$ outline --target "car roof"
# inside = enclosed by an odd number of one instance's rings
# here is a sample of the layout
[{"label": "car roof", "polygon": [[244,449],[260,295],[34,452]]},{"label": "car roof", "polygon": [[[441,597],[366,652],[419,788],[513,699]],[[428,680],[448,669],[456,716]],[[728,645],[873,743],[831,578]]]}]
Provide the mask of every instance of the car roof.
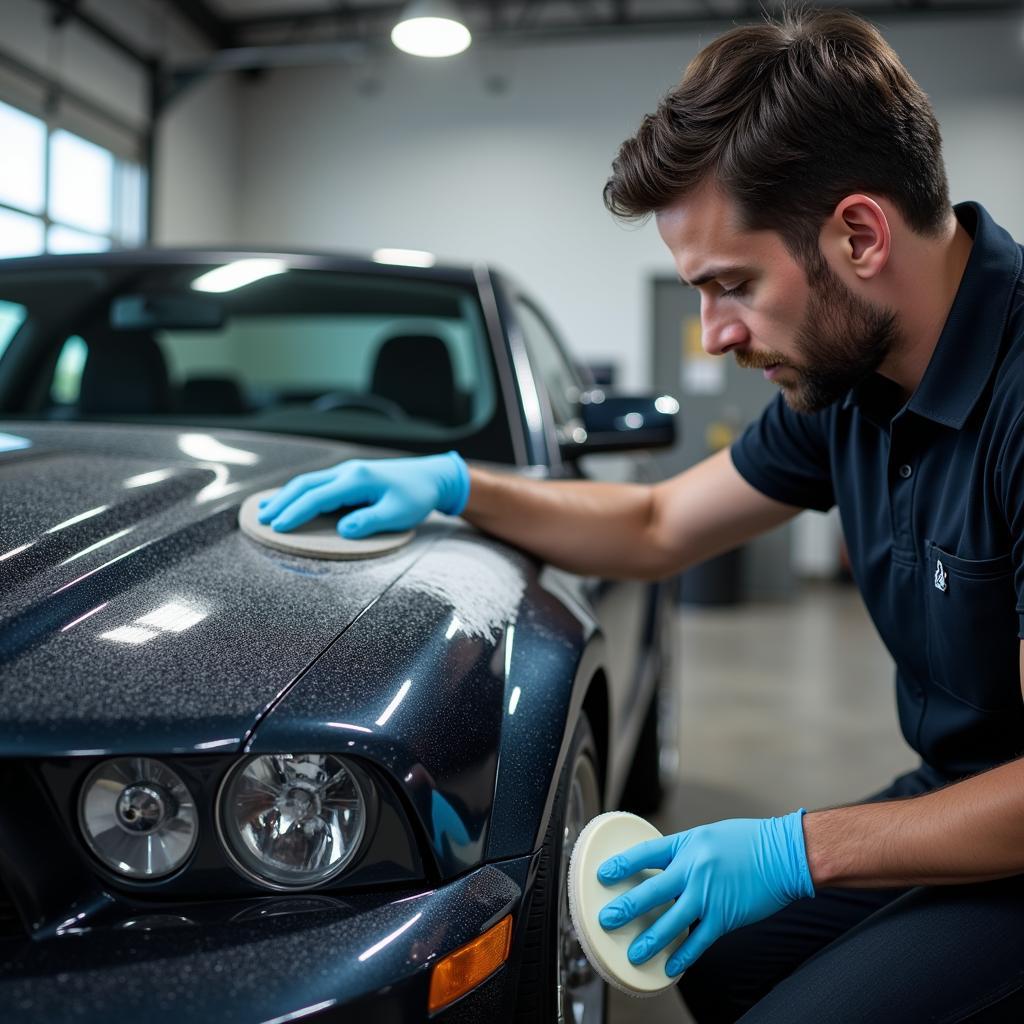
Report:
[{"label": "car roof", "polygon": [[205,265],[211,263],[226,263],[242,259],[265,258],[279,258],[287,260],[293,269],[327,270],[382,274],[476,286],[478,272],[490,270],[482,264],[436,264],[429,268],[379,262],[364,254],[311,250],[231,247],[149,247],[94,253],[49,254],[36,256],[0,259],[0,271],[59,269],[63,267],[111,267]]}]

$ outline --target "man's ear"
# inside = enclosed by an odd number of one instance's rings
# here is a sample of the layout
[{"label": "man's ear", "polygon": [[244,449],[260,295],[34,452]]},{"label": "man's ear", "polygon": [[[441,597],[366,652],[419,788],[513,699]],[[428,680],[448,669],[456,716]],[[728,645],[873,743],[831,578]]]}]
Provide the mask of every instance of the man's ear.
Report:
[{"label": "man's ear", "polygon": [[820,238],[821,249],[834,269],[846,271],[865,281],[875,278],[885,267],[889,259],[891,248],[891,231],[885,212],[876,201],[863,194],[853,194],[843,198],[823,226]]}]

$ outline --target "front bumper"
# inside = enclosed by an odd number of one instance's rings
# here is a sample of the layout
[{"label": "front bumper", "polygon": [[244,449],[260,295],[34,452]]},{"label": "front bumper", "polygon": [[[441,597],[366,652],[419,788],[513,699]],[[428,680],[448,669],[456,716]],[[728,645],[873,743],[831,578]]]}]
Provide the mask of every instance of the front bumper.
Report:
[{"label": "front bumper", "polygon": [[185,919],[189,908],[178,908],[111,928],[84,929],[41,941],[0,942],[0,1015],[6,1024],[136,1021],[152,1024],[210,1021],[272,1023],[373,1019],[376,1024],[425,1020],[432,963],[477,936],[510,912],[514,914],[513,952],[505,966],[465,996],[430,1019],[437,1022],[486,1019],[497,1022],[508,1016],[514,1002],[514,975],[521,931],[519,910],[528,885],[530,857],[485,866],[434,890],[384,894],[348,894],[304,912],[288,912],[288,899],[268,900],[228,920],[196,922]]}]

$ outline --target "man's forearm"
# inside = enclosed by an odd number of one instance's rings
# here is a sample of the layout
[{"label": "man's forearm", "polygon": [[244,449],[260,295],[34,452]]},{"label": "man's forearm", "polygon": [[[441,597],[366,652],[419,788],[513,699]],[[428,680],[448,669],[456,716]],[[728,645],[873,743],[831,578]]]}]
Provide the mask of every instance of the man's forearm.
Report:
[{"label": "man's forearm", "polygon": [[655,578],[673,570],[664,553],[660,551],[654,538],[652,488],[639,484],[569,481],[533,480],[515,475],[491,472],[474,467],[471,471],[470,499],[462,516],[485,531],[518,546],[559,567],[584,575],[597,575],[613,578]]},{"label": "man's forearm", "polygon": [[927,794],[913,798],[811,812],[804,816],[804,833],[809,867],[815,886],[864,887],[957,884],[989,880],[1024,873],[1024,758]]}]

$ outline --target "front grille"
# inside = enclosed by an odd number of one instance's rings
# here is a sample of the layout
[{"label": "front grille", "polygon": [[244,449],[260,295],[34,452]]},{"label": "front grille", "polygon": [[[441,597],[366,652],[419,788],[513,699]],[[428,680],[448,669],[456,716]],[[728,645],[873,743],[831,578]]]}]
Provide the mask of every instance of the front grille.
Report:
[{"label": "front grille", "polygon": [[17,911],[12,902],[5,886],[0,880],[0,938],[23,937],[25,932]]}]

